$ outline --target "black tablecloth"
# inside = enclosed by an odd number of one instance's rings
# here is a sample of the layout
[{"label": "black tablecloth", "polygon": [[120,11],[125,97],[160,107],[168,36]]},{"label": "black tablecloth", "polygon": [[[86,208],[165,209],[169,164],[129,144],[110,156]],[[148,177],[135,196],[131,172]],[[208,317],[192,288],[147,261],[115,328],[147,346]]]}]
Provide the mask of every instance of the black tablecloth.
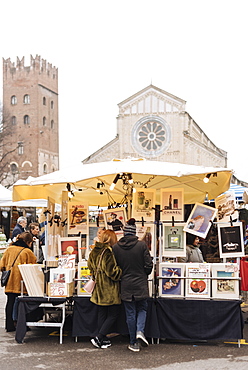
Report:
[{"label": "black tablecloth", "polygon": [[[97,326],[98,306],[92,303],[89,297],[74,297],[73,321],[72,326],[72,337],[83,336],[93,336],[97,335]],[[148,299],[148,308],[146,324],[145,329],[145,335],[148,337],[159,338],[159,331],[158,324],[156,318],[156,310],[155,303],[153,299]],[[128,335],[128,330],[126,322],[125,311],[123,304],[121,304],[119,317],[115,325],[112,329],[111,332],[119,333],[123,335]]]},{"label": "black tablecloth", "polygon": [[[159,298],[155,299],[150,298],[148,301],[148,307],[145,334],[147,338],[161,338],[185,340],[209,340],[213,339],[217,340],[238,339],[243,339],[243,319],[239,301],[196,300]],[[95,336],[97,333],[97,305],[90,302],[90,298],[86,297],[74,297],[74,305],[72,331],[72,336]],[[120,316],[116,325],[113,329],[113,332],[117,332],[123,335],[129,334],[125,320],[125,313],[124,306],[121,305],[120,312]]]},{"label": "black tablecloth", "polygon": [[193,340],[210,340],[243,339],[243,318],[240,306],[241,301],[225,300],[193,300],[161,298],[156,298],[156,306],[157,318],[160,330],[160,337],[170,339]]},{"label": "black tablecloth", "polygon": [[[15,338],[18,343],[22,343],[26,333],[26,321],[39,321],[43,316],[43,309],[37,310],[40,304],[45,303],[50,303],[55,306],[64,303],[66,300],[66,298],[61,298],[39,297],[34,297],[25,296],[21,297],[18,297],[18,315]],[[34,317],[27,317],[28,314],[35,311]]]}]

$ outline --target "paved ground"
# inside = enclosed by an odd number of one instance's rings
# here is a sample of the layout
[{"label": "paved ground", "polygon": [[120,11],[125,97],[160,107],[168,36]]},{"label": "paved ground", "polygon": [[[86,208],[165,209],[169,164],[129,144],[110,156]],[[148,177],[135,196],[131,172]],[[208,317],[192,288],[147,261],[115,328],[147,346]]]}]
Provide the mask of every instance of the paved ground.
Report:
[{"label": "paved ground", "polygon": [[[173,342],[163,341],[159,344],[155,344],[143,349],[138,353],[132,353],[127,349],[128,341],[128,337],[118,336],[112,339],[112,347],[100,350],[93,347],[88,338],[81,338],[76,344],[71,336],[69,321],[65,329],[65,334],[62,345],[59,344],[59,338],[58,333],[54,329],[38,328],[34,328],[26,334],[24,344],[16,344],[13,333],[6,333],[4,329],[4,316],[5,296],[3,292],[3,288],[0,288],[0,348],[1,368],[8,370],[25,369],[51,369],[58,370],[83,368],[89,370],[107,369],[111,368],[121,370],[138,370],[142,369],[151,370],[159,370],[168,369],[173,370],[196,369],[208,370],[231,369],[247,370],[248,366],[248,324],[245,324],[244,333],[245,343],[239,349],[236,343],[214,342],[197,343],[183,342]],[[244,317],[246,320],[248,314],[244,311]]]}]

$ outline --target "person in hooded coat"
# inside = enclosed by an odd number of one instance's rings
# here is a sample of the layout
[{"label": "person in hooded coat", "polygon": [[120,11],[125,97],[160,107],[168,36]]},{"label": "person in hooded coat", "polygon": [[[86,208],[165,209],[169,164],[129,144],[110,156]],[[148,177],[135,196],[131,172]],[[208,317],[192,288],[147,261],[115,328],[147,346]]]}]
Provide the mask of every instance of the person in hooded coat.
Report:
[{"label": "person in hooded coat", "polygon": [[131,351],[137,352],[140,350],[139,341],[143,345],[148,345],[148,342],[145,337],[144,334],[147,310],[147,298],[149,297],[148,282],[148,276],[151,272],[153,267],[153,263],[147,244],[143,241],[139,241],[136,235],[136,230],[135,219],[131,218],[126,224],[123,229],[124,235],[113,247],[113,251],[118,265],[122,269],[121,286],[121,298],[125,307],[126,319],[130,336],[130,343],[128,347]]}]

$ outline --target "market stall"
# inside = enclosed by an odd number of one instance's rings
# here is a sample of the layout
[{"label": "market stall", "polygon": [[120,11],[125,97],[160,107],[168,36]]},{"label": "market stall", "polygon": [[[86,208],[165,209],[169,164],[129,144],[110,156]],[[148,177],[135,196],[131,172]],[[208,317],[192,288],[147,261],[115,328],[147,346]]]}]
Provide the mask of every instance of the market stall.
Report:
[{"label": "market stall", "polygon": [[[165,324],[164,305],[167,305],[166,311],[171,310],[170,306],[175,297],[179,298],[175,304],[193,307],[199,320],[204,320],[199,312],[208,306],[214,314],[212,323],[220,322],[216,334],[207,331],[204,338],[242,339],[242,320],[239,309],[239,295],[236,288],[239,278],[235,273],[236,265],[227,265],[221,272],[222,285],[218,284],[219,277],[212,275],[212,266],[209,267],[210,276],[199,276],[207,266],[200,266],[190,275],[186,267],[182,268],[182,274],[176,276],[176,292],[168,296],[165,288],[167,280],[173,279],[165,275],[169,267],[162,264],[170,263],[169,268],[177,267],[178,257],[185,256],[185,232],[199,233],[204,238],[213,224],[218,210],[203,203],[209,199],[215,199],[229,189],[232,171],[225,168],[202,167],[137,159],[127,159],[73,167],[36,178],[18,181],[13,188],[13,201],[39,198],[48,199],[47,216],[47,234],[45,270],[50,272],[44,294],[53,297],[74,295],[75,312],[73,326],[73,336],[95,334],[93,324],[88,327],[95,313],[90,307],[89,295],[84,291],[84,285],[90,277],[87,265],[87,258],[98,226],[102,225],[115,231],[118,238],[123,235],[121,225],[131,216],[137,220],[137,236],[146,241],[154,261],[154,270],[149,278],[150,302],[146,335],[157,339],[165,334],[164,329],[157,330]],[[227,300],[225,306],[210,294],[214,291],[212,281],[217,281],[217,289],[227,285],[236,291],[228,297],[219,296]],[[224,330],[231,306],[238,315],[237,330]],[[205,286],[196,287],[192,303],[186,293],[193,286],[183,282],[196,280],[196,276],[205,281]],[[98,206],[98,220],[89,220],[89,206]],[[54,218],[54,206],[56,202],[61,204],[60,222]],[[77,293],[70,293],[70,284],[75,280],[75,272],[77,272]],[[237,238],[241,238],[240,225],[230,225],[236,229]],[[221,230],[221,237],[225,238],[229,225],[225,225],[225,230]],[[60,266],[52,265],[57,255],[60,259]],[[238,256],[243,256],[243,249],[236,245]],[[225,315],[217,315],[222,305],[226,311]],[[151,322],[156,322],[155,331],[148,329]],[[228,251],[223,249],[224,258],[229,256]],[[86,319],[86,328],[81,319],[82,314]],[[189,215],[186,211],[186,205],[191,205]],[[199,339],[203,335],[198,333],[193,339]],[[200,218],[204,220],[198,229]],[[185,337],[193,337],[190,332]],[[126,331],[123,326],[120,332]],[[73,261],[68,260],[74,255]],[[170,316],[167,320],[174,321]],[[68,259],[64,264],[63,259]],[[77,322],[81,322],[81,328]]]}]

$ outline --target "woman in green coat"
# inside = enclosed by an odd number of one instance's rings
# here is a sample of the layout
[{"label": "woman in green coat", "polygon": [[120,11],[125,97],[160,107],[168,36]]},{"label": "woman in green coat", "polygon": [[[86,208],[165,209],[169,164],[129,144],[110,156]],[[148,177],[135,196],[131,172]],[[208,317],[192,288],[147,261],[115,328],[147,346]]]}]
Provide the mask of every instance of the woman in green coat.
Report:
[{"label": "woman in green coat", "polygon": [[[109,332],[112,326],[118,317],[120,305],[121,303],[119,281],[123,272],[117,264],[111,248],[117,241],[116,234],[111,230],[105,230],[100,237],[100,241],[95,243],[95,247],[91,252],[87,263],[94,280],[96,278],[96,284],[92,294],[91,301],[98,306],[98,334],[95,338],[91,339],[93,345],[98,348],[105,348],[110,347],[111,343],[106,336]],[[96,273],[99,263],[100,260],[100,266],[96,277]]]}]

